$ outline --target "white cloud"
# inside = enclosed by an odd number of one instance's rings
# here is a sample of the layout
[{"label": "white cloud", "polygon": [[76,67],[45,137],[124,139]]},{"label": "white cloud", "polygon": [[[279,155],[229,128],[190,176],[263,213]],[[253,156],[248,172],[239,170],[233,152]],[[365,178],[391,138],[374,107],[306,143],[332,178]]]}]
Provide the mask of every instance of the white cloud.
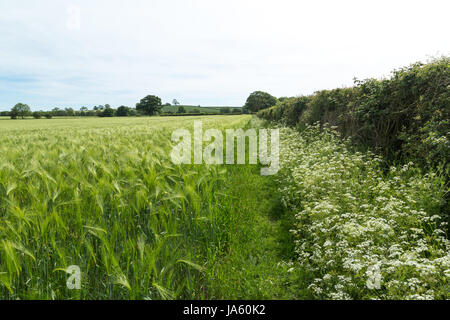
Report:
[{"label": "white cloud", "polygon": [[[381,77],[393,69],[438,54],[450,54],[450,43],[446,40],[449,29],[447,1],[378,1],[370,4],[362,1],[218,1],[208,0],[186,1],[132,1],[76,1],[22,0],[14,1],[0,0],[0,105],[9,105],[18,101],[41,106],[91,106],[96,104],[133,105],[146,94],[157,94],[167,101],[177,98],[183,103],[209,105],[242,105],[250,91],[264,90],[278,96],[288,96],[311,93],[315,90],[350,85],[353,77]],[[13,83],[1,79],[16,78]],[[20,82],[21,77],[34,80]],[[77,21],[77,9],[81,15]]]}]

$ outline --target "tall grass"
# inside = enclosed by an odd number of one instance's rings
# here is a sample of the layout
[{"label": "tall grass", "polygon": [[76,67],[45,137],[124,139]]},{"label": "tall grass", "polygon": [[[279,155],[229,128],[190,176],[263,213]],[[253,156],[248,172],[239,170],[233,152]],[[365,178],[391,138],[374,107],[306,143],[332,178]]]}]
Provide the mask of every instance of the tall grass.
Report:
[{"label": "tall grass", "polygon": [[[174,166],[169,159],[171,130],[181,127],[192,128],[193,117],[182,119],[127,119],[53,120],[30,120],[1,123],[2,142],[0,149],[0,299],[147,299],[204,298],[205,264],[213,262],[229,236],[225,227],[231,205],[220,192],[226,176],[226,168],[214,166]],[[225,127],[244,126],[249,117],[233,117],[203,118],[204,126]],[[66,286],[67,275],[64,271],[70,265],[79,265],[82,272],[82,290],[69,290]]]}]

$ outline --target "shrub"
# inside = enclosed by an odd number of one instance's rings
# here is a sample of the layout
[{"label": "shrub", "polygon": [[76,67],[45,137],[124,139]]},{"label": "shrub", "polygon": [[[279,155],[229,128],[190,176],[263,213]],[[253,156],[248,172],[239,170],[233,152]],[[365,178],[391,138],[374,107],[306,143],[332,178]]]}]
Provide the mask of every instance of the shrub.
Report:
[{"label": "shrub", "polygon": [[298,122],[300,117],[306,109],[307,105],[311,98],[304,96],[299,97],[286,99],[281,103],[284,104],[283,113],[281,117],[286,124],[290,126],[295,126]]},{"label": "shrub", "polygon": [[257,112],[260,110],[265,109],[271,107],[275,105],[277,101],[277,99],[271,95],[265,92],[260,91],[256,91],[252,93],[251,93],[249,97],[247,99],[244,108],[252,112]]},{"label": "shrub", "polygon": [[116,115],[120,117],[127,116],[129,115],[129,108],[127,106],[123,106],[123,105],[119,107],[116,112]]},{"label": "shrub", "polygon": [[32,116],[36,119],[40,119],[42,116],[41,112],[36,111],[34,112],[33,112]]}]

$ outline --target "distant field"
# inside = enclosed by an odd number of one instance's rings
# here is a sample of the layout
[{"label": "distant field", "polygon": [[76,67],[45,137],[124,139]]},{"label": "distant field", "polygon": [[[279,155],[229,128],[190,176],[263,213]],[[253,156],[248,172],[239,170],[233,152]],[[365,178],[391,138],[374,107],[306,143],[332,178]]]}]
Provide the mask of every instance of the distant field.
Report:
[{"label": "distant field", "polygon": [[[222,108],[226,108],[229,106],[223,106],[219,107],[217,106],[205,107],[182,105],[188,113],[193,110],[197,110],[201,113],[212,113],[210,114],[220,113],[220,109]],[[163,106],[162,111],[163,112],[177,112],[180,106],[170,105],[172,106]],[[232,107],[228,107],[232,110],[233,109],[242,109],[240,108]]]},{"label": "distant field", "polygon": [[[166,130],[169,126],[173,129],[180,127],[179,117],[173,117],[169,116],[165,117],[148,117],[143,117],[56,117],[50,119],[35,119],[30,117],[23,119],[12,120],[8,117],[0,117],[0,132],[22,131],[37,130],[68,129],[72,130],[84,129],[88,130],[102,128],[108,129],[128,127],[135,129],[138,127],[147,127],[158,130],[162,129]],[[197,116],[193,115],[188,117],[181,123],[190,123],[192,128],[193,120],[201,120],[210,123],[235,122],[234,116],[220,115],[222,116]]]}]

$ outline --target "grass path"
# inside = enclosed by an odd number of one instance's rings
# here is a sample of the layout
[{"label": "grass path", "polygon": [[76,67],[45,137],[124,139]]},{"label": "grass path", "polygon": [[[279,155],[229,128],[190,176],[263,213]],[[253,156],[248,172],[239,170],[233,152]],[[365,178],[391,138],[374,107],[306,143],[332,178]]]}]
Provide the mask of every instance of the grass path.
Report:
[{"label": "grass path", "polygon": [[292,219],[282,207],[277,195],[273,177],[259,175],[259,169],[255,167],[245,166],[233,168],[229,174],[229,194],[233,203],[229,245],[224,256],[216,264],[208,286],[211,290],[208,298],[225,299],[298,299],[307,298],[306,285],[298,282],[298,275],[287,271],[291,268],[286,262],[293,258],[294,243],[289,230],[292,225]]}]

